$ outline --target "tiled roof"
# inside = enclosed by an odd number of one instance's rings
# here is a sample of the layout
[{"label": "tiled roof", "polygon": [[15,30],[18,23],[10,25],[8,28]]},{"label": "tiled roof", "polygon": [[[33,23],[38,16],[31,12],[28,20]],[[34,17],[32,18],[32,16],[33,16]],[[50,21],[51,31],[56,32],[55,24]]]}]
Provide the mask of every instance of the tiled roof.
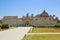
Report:
[{"label": "tiled roof", "polygon": [[16,16],[4,16],[3,19],[6,20],[15,20],[19,18]]}]

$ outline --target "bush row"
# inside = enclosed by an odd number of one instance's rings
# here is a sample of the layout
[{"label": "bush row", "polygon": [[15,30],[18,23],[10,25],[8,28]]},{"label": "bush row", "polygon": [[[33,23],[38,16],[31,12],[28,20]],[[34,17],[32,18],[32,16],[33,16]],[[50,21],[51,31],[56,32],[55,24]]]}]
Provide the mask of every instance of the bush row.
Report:
[{"label": "bush row", "polygon": [[37,26],[33,25],[33,27],[42,28],[60,28],[60,25],[48,26]]},{"label": "bush row", "polygon": [[2,29],[8,29],[9,28],[9,24],[1,24],[0,27]]}]

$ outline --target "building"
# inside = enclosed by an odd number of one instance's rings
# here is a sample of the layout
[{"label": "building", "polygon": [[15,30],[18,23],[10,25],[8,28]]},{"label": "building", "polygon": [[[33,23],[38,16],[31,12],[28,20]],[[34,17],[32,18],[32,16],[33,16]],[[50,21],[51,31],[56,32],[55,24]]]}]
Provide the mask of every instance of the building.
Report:
[{"label": "building", "polygon": [[25,17],[24,15],[22,18],[18,18],[17,16],[4,16],[2,20],[2,23],[4,23],[16,26],[16,25],[20,26],[31,25],[33,25],[44,26],[49,25],[47,26],[51,25],[55,25],[58,24],[57,19],[56,20],[55,15],[52,16],[50,15],[44,10],[42,13],[35,16],[34,16],[32,13],[30,17],[28,12]]},{"label": "building", "polygon": [[16,25],[17,23],[18,17],[16,16],[4,16],[2,20],[2,23],[5,24]]}]

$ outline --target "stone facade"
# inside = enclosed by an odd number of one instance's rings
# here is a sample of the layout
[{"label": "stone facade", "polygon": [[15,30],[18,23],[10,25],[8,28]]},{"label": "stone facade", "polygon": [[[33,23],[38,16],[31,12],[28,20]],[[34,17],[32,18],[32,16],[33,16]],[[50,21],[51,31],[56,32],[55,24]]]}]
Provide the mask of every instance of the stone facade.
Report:
[{"label": "stone facade", "polygon": [[20,25],[18,26],[26,25],[28,22],[28,25],[43,25],[41,26],[50,25],[56,25],[57,23],[56,17],[55,19],[54,16],[48,15],[48,13],[44,10],[42,13],[35,16],[34,16],[32,13],[30,17],[28,13],[27,15],[22,17],[23,18],[19,18],[16,16],[4,16],[2,20],[2,23],[6,23],[12,25]]},{"label": "stone facade", "polygon": [[17,23],[18,17],[16,16],[4,16],[2,20],[2,23],[13,25],[16,25]]}]

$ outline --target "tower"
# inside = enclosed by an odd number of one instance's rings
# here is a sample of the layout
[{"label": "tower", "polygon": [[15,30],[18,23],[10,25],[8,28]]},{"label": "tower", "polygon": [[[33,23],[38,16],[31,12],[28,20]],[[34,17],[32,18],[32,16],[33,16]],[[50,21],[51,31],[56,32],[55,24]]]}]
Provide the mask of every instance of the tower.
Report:
[{"label": "tower", "polygon": [[33,14],[31,14],[31,18],[33,18]]},{"label": "tower", "polygon": [[31,14],[31,17],[33,21],[33,14]]},{"label": "tower", "polygon": [[29,17],[29,13],[27,13],[26,15],[27,19]]}]

